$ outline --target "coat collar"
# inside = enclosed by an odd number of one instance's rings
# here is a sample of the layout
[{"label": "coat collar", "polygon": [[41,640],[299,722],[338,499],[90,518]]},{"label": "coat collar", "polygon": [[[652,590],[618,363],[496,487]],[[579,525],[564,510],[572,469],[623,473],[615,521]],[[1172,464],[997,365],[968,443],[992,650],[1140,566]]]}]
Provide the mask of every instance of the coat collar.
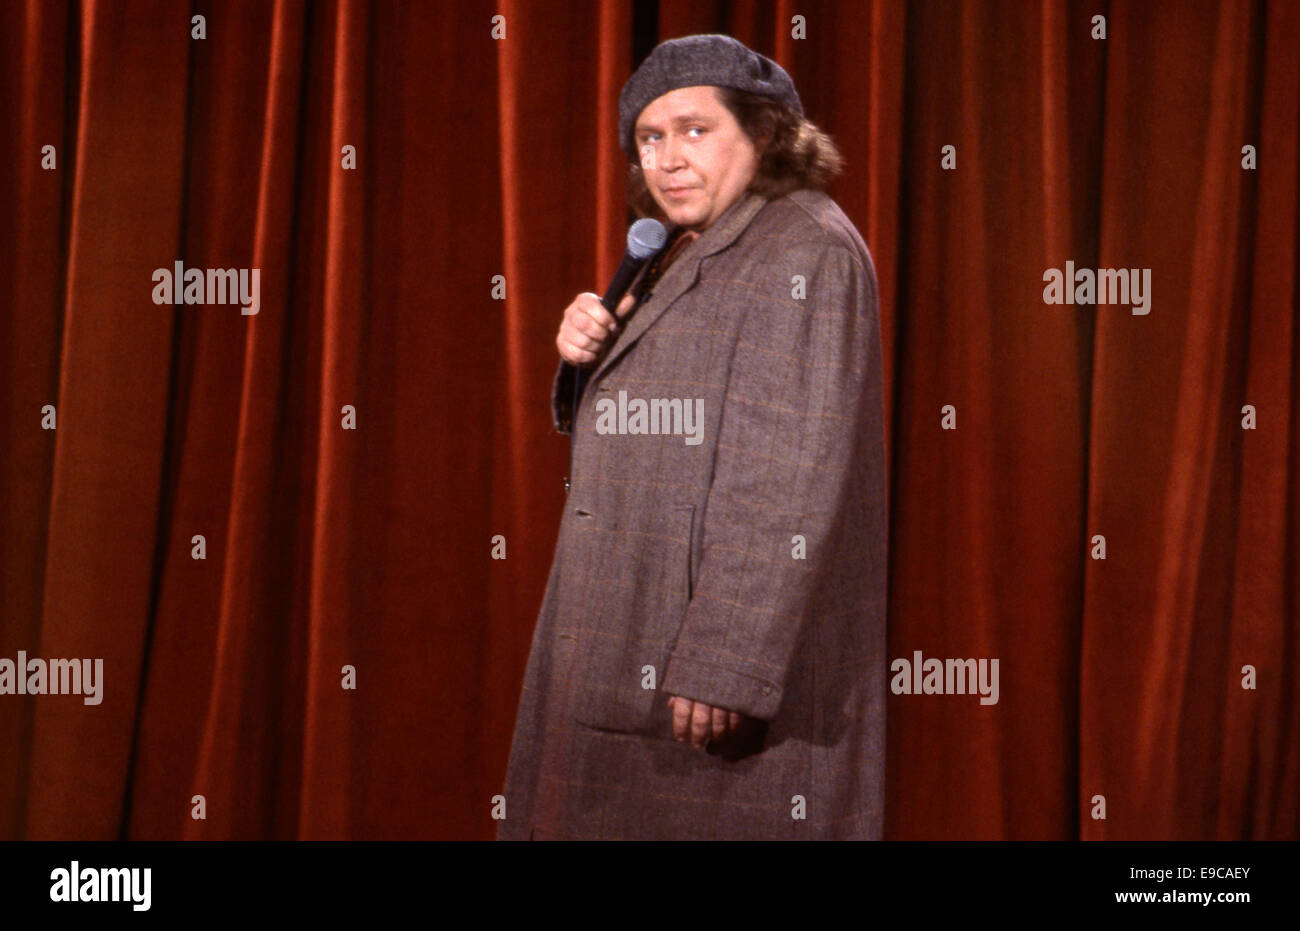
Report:
[{"label": "coat collar", "polygon": [[[749,192],[731,206],[693,242],[687,246],[664,273],[653,289],[650,300],[643,300],[634,310],[624,330],[590,378],[593,383],[679,298],[697,283],[702,259],[722,251],[733,243],[767,202],[763,196]],[[678,230],[674,224],[668,231],[670,236]]]}]

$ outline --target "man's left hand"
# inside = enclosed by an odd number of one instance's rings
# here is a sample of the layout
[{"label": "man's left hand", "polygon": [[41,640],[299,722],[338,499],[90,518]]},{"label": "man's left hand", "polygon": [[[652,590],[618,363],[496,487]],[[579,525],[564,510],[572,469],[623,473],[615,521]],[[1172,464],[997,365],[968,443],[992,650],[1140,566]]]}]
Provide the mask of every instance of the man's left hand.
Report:
[{"label": "man's left hand", "polygon": [[746,720],[745,716],[733,711],[714,707],[699,701],[673,696],[668,699],[668,705],[673,711],[673,729],[675,738],[680,741],[689,740],[693,746],[703,748],[708,741],[719,741],[738,731]]}]

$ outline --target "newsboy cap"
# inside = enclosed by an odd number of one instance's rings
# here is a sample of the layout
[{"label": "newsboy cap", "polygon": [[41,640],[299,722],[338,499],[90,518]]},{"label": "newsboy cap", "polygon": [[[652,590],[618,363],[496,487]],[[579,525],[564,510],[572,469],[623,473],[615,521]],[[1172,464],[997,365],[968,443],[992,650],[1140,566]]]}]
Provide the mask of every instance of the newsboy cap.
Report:
[{"label": "newsboy cap", "polygon": [[701,85],[728,87],[775,99],[803,116],[802,104],[789,74],[774,61],[752,50],[734,38],[719,34],[701,34],[672,39],[659,44],[644,61],[623,87],[619,102],[619,132],[621,146],[630,159],[636,161],[634,133],[636,119],[646,106],[662,95],[679,88]]}]

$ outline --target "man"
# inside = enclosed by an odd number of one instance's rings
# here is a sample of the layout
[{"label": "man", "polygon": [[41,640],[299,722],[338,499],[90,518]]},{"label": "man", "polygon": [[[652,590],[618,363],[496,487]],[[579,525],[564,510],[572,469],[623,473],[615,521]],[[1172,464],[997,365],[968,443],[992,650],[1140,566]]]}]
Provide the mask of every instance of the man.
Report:
[{"label": "man", "polygon": [[[556,426],[573,434],[571,481],[550,578],[533,640],[511,752],[499,838],[726,839],[879,838],[884,780],[886,524],[879,327],[873,264],[856,228],[819,188],[840,166],[832,142],[805,119],[792,80],[778,65],[727,36],[688,36],[660,44],[625,85],[620,100],[620,141],[629,158],[633,206],[667,220],[673,244],[611,316],[589,292],[567,307],[556,341],[562,358],[552,398]],[[579,366],[588,376],[578,409],[572,410],[573,378]]]}]

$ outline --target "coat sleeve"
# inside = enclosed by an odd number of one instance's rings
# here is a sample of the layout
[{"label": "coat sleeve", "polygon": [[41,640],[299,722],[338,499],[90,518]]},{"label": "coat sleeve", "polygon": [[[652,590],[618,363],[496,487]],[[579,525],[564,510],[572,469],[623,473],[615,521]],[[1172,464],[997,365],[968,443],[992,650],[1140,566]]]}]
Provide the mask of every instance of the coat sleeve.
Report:
[{"label": "coat sleeve", "polygon": [[[819,586],[833,585],[845,565],[853,565],[850,550],[861,538],[866,493],[861,450],[883,439],[881,412],[869,403],[880,396],[869,380],[880,380],[876,281],[870,261],[846,245],[824,241],[803,244],[787,253],[753,291],[732,360],[721,417],[714,469],[703,521],[702,553],[692,593],[661,684],[661,690],[768,721],[776,716],[802,626],[807,623]],[[804,276],[806,295],[795,294],[796,275]],[[804,541],[804,558],[798,558],[799,537]]]}]

